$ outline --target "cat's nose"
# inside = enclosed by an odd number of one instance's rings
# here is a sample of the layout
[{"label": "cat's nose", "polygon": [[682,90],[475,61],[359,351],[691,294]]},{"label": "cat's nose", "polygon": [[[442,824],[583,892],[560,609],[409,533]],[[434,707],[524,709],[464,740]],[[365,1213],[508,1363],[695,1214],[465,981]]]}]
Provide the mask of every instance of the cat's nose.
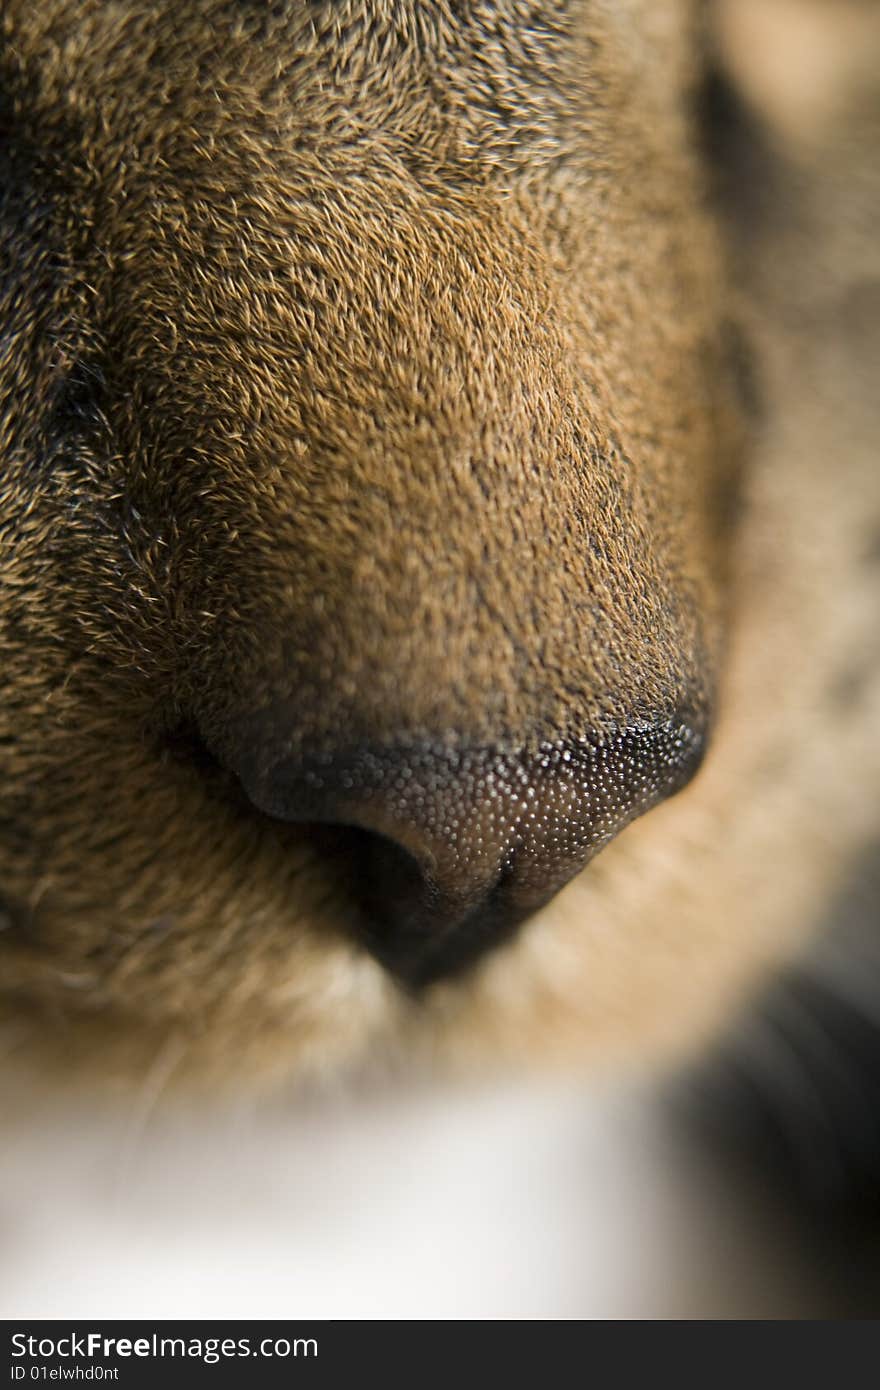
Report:
[{"label": "cat's nose", "polygon": [[[359,932],[367,948],[402,982],[417,988],[467,968],[549,900],[628,822],[683,786],[699,765],[703,744],[702,732],[684,718],[635,725],[587,739],[549,742],[516,752],[448,746],[441,741],[386,747],[339,747],[308,755],[272,752],[272,740],[257,739],[255,752],[231,761],[251,801],[262,811],[281,820],[333,826],[335,847],[344,857],[360,916]],[[277,713],[267,727],[279,728]]]}]

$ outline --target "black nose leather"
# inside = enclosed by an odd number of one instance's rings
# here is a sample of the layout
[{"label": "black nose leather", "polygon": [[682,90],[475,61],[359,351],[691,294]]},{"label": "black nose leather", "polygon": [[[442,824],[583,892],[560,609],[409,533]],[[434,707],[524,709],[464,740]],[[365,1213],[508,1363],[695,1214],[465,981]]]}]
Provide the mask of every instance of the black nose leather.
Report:
[{"label": "black nose leather", "polygon": [[513,753],[422,744],[384,748],[356,747],[273,759],[270,744],[235,768],[253,804],[276,818],[339,827],[362,917],[360,932],[368,948],[396,977],[417,988],[464,969],[556,894],[624,825],[687,782],[699,763],[704,738],[684,719],[629,727],[592,740],[540,744],[534,751]]}]

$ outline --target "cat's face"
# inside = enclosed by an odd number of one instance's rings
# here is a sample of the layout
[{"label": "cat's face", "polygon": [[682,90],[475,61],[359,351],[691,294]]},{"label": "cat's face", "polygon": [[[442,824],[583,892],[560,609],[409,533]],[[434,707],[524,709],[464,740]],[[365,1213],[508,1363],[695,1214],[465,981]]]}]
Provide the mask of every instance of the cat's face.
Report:
[{"label": "cat's face", "polygon": [[39,1034],[140,1055],[173,1036],[197,1065],[320,1068],[389,1039],[460,1038],[531,1048],[573,1030],[600,1041],[654,1015],[676,1022],[669,964],[691,950],[690,926],[650,893],[670,812],[658,810],[590,862],[631,821],[687,784],[710,746],[725,615],[726,536],[738,438],[724,353],[719,266],[706,206],[694,107],[700,69],[689,4],[409,5],[81,4],[10,5],[3,35],[2,374],[2,796],[3,994]]}]

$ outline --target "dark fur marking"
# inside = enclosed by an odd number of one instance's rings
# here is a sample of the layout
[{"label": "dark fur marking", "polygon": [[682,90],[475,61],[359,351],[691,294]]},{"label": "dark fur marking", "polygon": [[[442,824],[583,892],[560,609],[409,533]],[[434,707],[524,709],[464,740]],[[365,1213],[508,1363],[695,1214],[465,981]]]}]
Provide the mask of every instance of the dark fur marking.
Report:
[{"label": "dark fur marking", "polygon": [[828,927],[809,959],[782,974],[722,1044],[713,1060],[691,1079],[687,1097],[702,1131],[740,1157],[747,1169],[773,1186],[826,1230],[855,1231],[867,1217],[880,1225],[880,1008],[880,846],[875,846],[856,863],[848,886],[828,910]]},{"label": "dark fur marking", "polygon": [[830,697],[833,707],[841,713],[849,713],[856,707],[876,676],[878,667],[878,653],[869,651],[839,673],[830,687]]},{"label": "dark fur marking", "polygon": [[880,524],[878,524],[875,530],[870,533],[864,549],[862,558],[864,563],[870,566],[880,565]]}]

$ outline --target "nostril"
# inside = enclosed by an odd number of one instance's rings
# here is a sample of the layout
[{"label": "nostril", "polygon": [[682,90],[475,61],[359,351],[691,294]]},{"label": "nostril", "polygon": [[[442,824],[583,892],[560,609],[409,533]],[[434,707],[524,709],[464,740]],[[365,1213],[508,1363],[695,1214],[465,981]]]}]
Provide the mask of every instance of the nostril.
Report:
[{"label": "nostril", "polygon": [[421,988],[440,978],[460,973],[511,932],[526,913],[511,911],[503,896],[508,873],[503,869],[495,884],[484,885],[481,891],[456,892],[443,885],[409,851],[386,836],[352,827],[339,827],[334,836],[336,851],[345,853],[351,896],[360,909],[358,935],[372,955],[399,980],[412,988]]},{"label": "nostril", "polygon": [[441,895],[425,870],[411,853],[385,835],[349,827],[345,835],[352,896],[360,908],[359,935],[372,954],[398,978],[411,985],[426,983],[422,977],[427,959],[436,949],[440,939],[453,930],[451,923],[459,921],[459,915],[450,904],[441,901]]},{"label": "nostril", "polygon": [[357,936],[375,958],[403,985],[418,990],[440,979],[462,973],[511,934],[530,910],[521,903],[517,908],[508,891],[514,874],[511,867],[503,868],[496,883],[482,893],[452,895],[443,890],[410,852],[384,835],[349,826],[312,825],[309,834],[331,860],[358,911],[352,923]]}]

